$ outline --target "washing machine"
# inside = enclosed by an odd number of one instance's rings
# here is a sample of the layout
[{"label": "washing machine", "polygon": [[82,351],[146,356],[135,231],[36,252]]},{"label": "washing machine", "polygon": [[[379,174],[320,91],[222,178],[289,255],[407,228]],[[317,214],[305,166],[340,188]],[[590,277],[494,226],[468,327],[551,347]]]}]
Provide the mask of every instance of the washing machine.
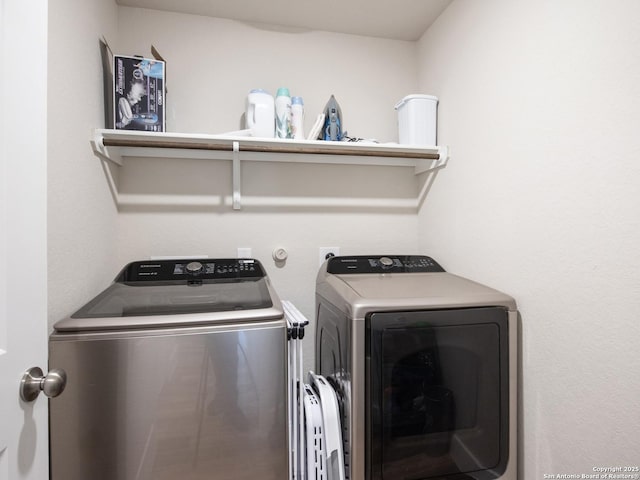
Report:
[{"label": "washing machine", "polygon": [[50,367],[65,370],[68,384],[60,396],[50,399],[50,448],[52,480],[219,480],[256,478],[282,480],[288,476],[286,353],[287,334],[282,305],[261,264],[255,259],[187,259],[133,262],[124,268],[113,284],[70,317],[57,322],[50,337]]},{"label": "washing machine", "polygon": [[496,290],[445,271],[434,259],[426,256],[387,255],[383,256],[346,256],[330,258],[319,270],[316,287],[316,350],[315,369],[334,389],[339,402],[346,478],[352,480],[479,479],[515,480],[517,476],[517,347],[518,317],[515,299]]}]

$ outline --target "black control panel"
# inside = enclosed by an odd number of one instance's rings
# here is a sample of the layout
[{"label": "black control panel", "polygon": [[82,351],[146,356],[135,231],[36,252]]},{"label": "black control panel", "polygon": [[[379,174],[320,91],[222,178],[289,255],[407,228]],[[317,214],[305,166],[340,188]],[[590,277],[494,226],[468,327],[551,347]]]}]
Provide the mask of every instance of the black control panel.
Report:
[{"label": "black control panel", "polygon": [[411,256],[384,255],[380,256],[340,256],[329,258],[327,266],[327,272],[334,274],[394,273],[444,272],[445,270],[434,260],[427,256]]},{"label": "black control panel", "polygon": [[258,260],[252,259],[186,259],[182,260],[138,261],[128,264],[119,275],[116,281],[120,283],[141,282],[154,282],[195,281],[259,277],[265,277],[266,273]]}]

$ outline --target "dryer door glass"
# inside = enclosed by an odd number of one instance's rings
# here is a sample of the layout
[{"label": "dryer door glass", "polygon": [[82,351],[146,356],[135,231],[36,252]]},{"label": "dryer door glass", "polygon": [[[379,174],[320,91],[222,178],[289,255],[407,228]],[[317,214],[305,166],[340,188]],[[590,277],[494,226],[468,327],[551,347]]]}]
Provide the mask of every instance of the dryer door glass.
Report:
[{"label": "dryer door glass", "polygon": [[467,309],[414,312],[388,312],[371,314],[367,320],[367,400],[367,457],[368,477],[374,480],[414,480],[471,474],[473,478],[492,479],[504,472],[508,455],[508,337],[507,312],[501,308],[473,308]]}]

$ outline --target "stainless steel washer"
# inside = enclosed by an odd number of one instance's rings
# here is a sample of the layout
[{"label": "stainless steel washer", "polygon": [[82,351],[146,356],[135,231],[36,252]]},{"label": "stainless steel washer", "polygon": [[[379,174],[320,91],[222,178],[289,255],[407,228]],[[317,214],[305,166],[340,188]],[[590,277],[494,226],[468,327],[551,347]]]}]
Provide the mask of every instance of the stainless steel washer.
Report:
[{"label": "stainless steel washer", "polygon": [[242,479],[255,478],[281,480],[288,476],[286,389],[286,326],[280,301],[259,261],[248,259],[204,259],[133,262],[124,268],[112,285],[72,316],[57,323],[50,338],[50,365],[66,370],[68,381],[64,393],[50,401],[51,475],[52,480],[151,480]]}]

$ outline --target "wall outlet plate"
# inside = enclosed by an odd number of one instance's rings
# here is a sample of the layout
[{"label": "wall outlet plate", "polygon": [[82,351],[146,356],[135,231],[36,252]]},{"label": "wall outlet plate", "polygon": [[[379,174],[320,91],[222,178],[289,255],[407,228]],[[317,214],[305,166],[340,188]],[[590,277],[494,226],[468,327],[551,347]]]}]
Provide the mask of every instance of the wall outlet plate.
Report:
[{"label": "wall outlet plate", "polygon": [[340,254],[340,247],[319,247],[319,266],[321,266],[325,261],[328,258],[332,256],[339,256]]},{"label": "wall outlet plate", "polygon": [[238,247],[237,250],[237,258],[252,258],[252,248],[250,247]]}]

